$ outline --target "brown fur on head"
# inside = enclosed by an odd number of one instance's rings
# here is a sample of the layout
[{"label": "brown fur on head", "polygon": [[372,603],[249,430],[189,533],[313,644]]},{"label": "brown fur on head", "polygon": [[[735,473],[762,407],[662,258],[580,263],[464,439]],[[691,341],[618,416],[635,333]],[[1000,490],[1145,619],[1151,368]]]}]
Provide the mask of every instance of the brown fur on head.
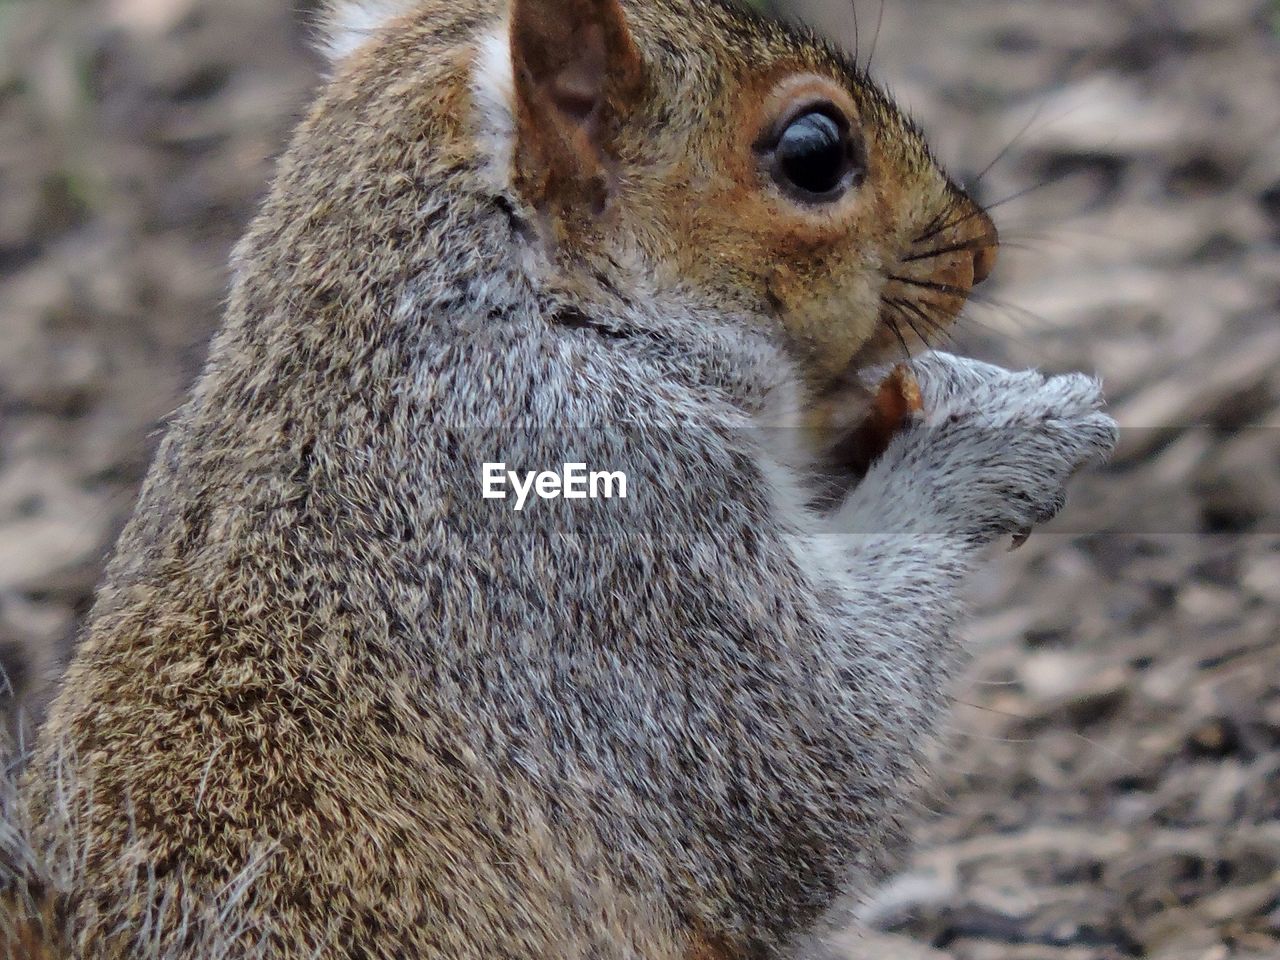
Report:
[{"label": "brown fur on head", "polygon": [[[821,390],[837,383],[852,364],[882,360],[889,350],[929,338],[951,322],[974,284],[989,272],[997,244],[992,223],[939,168],[918,131],[849,59],[813,38],[712,2],[680,0],[622,4],[617,0],[514,0],[511,26],[518,122],[515,150],[516,183],[525,201],[539,211],[566,263],[616,262],[618,233],[632,238],[650,267],[717,304],[764,318],[784,337],[811,387]],[[788,122],[814,108],[840,121],[856,152],[857,178],[831,199],[798,198],[777,175],[771,148]],[[568,107],[548,108],[560,89]]]},{"label": "brown fur on head", "polygon": [[[990,220],[940,168],[917,129],[851,59],[809,33],[755,16],[723,0],[514,0],[505,7],[491,0],[455,5],[436,0],[349,0],[336,4],[329,48],[340,54],[338,81],[366,100],[377,87],[397,87],[396,117],[372,117],[343,135],[363,139],[369,126],[385,135],[394,120],[405,137],[443,121],[460,156],[489,166],[492,190],[509,196],[558,276],[539,279],[588,299],[602,278],[615,289],[679,289],[718,310],[751,318],[786,345],[815,397],[844,385],[851,368],[877,363],[941,334],[994,262],[998,236]],[[813,108],[838,119],[859,155],[856,183],[819,203],[799,199],[779,181],[771,148],[788,121]],[[421,68],[422,52],[462,25],[481,28],[479,43],[451,47],[457,62],[447,78]],[[375,153],[386,147],[371,142],[362,149]]]}]

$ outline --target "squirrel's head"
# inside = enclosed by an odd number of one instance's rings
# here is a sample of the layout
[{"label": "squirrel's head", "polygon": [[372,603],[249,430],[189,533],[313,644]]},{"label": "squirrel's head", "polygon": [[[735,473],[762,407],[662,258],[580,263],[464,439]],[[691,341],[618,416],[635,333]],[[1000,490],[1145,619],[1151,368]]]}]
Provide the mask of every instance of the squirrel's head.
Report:
[{"label": "squirrel's head", "polygon": [[[994,262],[998,239],[990,219],[939,167],[918,130],[852,60],[804,30],[769,21],[717,0],[507,0],[505,11],[478,1],[464,18],[480,29],[466,57],[473,135],[494,190],[526,228],[524,242],[537,244],[557,281],[572,291],[603,275],[621,290],[628,270],[644,277],[644,287],[677,289],[771,327],[796,358],[813,388],[835,383],[852,365],[874,362],[945,329]],[[394,6],[403,14],[390,34],[429,33],[446,0],[347,0],[348,12]]]}]

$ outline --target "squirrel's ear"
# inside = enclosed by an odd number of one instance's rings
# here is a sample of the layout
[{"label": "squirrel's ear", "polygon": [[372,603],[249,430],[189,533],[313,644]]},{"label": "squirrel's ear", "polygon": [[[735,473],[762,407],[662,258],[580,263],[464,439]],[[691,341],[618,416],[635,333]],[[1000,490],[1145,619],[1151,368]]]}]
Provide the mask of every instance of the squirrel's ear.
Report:
[{"label": "squirrel's ear", "polygon": [[531,204],[541,209],[589,206],[598,212],[608,202],[608,170],[613,138],[642,88],[642,64],[617,0],[513,0],[510,19],[512,67],[515,92],[516,134],[514,169],[516,184]]}]

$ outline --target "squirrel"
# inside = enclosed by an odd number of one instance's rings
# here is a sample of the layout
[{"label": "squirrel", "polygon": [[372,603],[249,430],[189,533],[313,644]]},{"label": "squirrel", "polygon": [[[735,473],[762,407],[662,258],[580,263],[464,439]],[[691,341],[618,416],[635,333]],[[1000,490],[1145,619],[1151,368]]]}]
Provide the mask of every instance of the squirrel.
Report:
[{"label": "squirrel", "polygon": [[[926,742],[942,721],[965,579],[989,544],[1054,516],[1072,472],[1109,452],[1117,432],[1092,377],[1016,372],[927,349],[993,267],[999,240],[987,213],[942,171],[918,129],[849,57],[806,31],[712,0],[335,0],[325,14],[332,73],[282,158],[268,198],[233,257],[232,293],[203,374],[169,426],[21,781],[0,799],[0,934],[17,957],[752,960],[804,956],[845,905],[893,866]],[[814,497],[839,433],[836,399],[906,350],[923,402],[833,501]],[[573,461],[627,474],[626,499],[540,499],[521,510],[482,494],[486,462],[532,470]]]}]

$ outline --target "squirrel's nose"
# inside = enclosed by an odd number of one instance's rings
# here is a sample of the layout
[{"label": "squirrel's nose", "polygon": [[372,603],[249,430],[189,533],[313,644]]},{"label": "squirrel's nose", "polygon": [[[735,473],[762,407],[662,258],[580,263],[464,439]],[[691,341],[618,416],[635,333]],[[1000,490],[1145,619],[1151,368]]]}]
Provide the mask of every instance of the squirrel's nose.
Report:
[{"label": "squirrel's nose", "polygon": [[972,233],[973,241],[972,283],[976,285],[986,280],[994,268],[998,257],[999,239],[997,228],[985,212],[980,212],[975,218],[975,228]]},{"label": "squirrel's nose", "polygon": [[995,235],[994,225],[991,229],[991,234],[989,243],[976,249],[973,254],[973,283],[976,285],[986,280],[994,268],[998,254],[998,240]]}]

